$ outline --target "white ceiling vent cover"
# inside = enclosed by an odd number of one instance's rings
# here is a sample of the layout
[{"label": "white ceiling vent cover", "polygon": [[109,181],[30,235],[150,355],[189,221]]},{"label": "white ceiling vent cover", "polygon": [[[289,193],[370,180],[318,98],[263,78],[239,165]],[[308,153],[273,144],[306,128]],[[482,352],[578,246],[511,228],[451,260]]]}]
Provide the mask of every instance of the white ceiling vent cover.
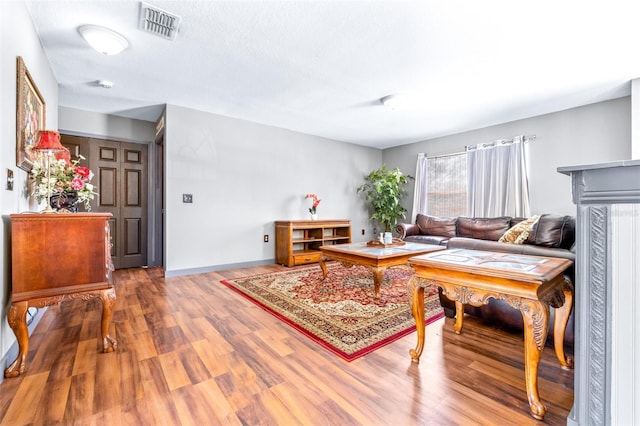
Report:
[{"label": "white ceiling vent cover", "polygon": [[159,36],[169,40],[174,40],[177,34],[179,26],[181,21],[181,17],[143,2],[140,2],[140,12],[139,29]]}]

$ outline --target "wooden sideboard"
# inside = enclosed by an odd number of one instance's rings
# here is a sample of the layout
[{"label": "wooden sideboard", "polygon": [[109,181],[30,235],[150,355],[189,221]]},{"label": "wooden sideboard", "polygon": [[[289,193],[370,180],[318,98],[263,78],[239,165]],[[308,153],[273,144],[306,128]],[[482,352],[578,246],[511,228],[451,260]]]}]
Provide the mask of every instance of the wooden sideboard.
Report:
[{"label": "wooden sideboard", "polygon": [[19,353],[16,359],[5,371],[5,377],[15,377],[25,372],[29,341],[26,314],[29,307],[43,307],[59,303],[67,299],[88,300],[99,297],[103,305],[101,330],[103,342],[103,352],[110,352],[117,348],[117,342],[108,333],[116,296],[111,280],[111,245],[108,220],[113,216],[109,213],[86,213],[56,214],[26,213],[11,215],[11,227],[12,291],[11,304],[8,314],[8,321],[18,341]]},{"label": "wooden sideboard", "polygon": [[349,220],[294,220],[292,221],[276,221],[276,262],[289,267],[297,265],[319,262],[322,254],[319,247],[323,245],[351,243],[351,228]]}]

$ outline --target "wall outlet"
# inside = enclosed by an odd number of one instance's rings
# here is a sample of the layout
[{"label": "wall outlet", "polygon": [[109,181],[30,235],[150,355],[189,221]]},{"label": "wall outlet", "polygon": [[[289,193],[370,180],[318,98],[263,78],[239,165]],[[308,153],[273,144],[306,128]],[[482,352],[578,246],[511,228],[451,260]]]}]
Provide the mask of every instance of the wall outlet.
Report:
[{"label": "wall outlet", "polygon": [[191,194],[183,194],[183,203],[193,203],[193,195]]},{"label": "wall outlet", "polygon": [[365,235],[365,229],[362,229],[361,231],[362,235]]},{"label": "wall outlet", "polygon": [[264,241],[265,243],[269,242],[269,236],[270,235],[266,234],[264,236]]}]

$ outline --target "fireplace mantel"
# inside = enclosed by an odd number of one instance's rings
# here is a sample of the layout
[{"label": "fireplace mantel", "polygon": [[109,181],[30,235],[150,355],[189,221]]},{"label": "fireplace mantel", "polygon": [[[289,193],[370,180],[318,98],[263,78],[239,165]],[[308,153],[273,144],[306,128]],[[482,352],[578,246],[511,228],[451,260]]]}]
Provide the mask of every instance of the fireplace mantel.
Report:
[{"label": "fireplace mantel", "polygon": [[640,159],[608,163],[558,168],[558,172],[572,176],[573,200],[577,207],[576,237],[575,346],[574,404],[568,419],[570,425],[640,424],[640,403],[640,306]]}]

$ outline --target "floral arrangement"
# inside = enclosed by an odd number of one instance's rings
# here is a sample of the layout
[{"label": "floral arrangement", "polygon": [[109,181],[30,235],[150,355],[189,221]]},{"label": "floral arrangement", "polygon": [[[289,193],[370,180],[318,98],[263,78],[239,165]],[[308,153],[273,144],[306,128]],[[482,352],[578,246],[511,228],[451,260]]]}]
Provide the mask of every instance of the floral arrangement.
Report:
[{"label": "floral arrangement", "polygon": [[308,211],[312,214],[316,214],[316,209],[320,202],[321,201],[316,194],[308,193],[310,194],[306,194],[305,199],[311,198],[313,200],[311,209],[310,207]]},{"label": "floral arrangement", "polygon": [[32,193],[39,203],[47,199],[50,190],[52,196],[57,195],[66,196],[68,200],[71,200],[72,205],[82,203],[87,211],[91,210],[90,202],[95,198],[94,186],[90,182],[94,175],[92,171],[86,167],[78,165],[80,161],[86,159],[79,155],[79,159],[71,161],[69,150],[56,154],[56,158],[50,160],[49,178],[47,181],[47,167],[38,161],[34,161],[31,175],[34,179]]}]

